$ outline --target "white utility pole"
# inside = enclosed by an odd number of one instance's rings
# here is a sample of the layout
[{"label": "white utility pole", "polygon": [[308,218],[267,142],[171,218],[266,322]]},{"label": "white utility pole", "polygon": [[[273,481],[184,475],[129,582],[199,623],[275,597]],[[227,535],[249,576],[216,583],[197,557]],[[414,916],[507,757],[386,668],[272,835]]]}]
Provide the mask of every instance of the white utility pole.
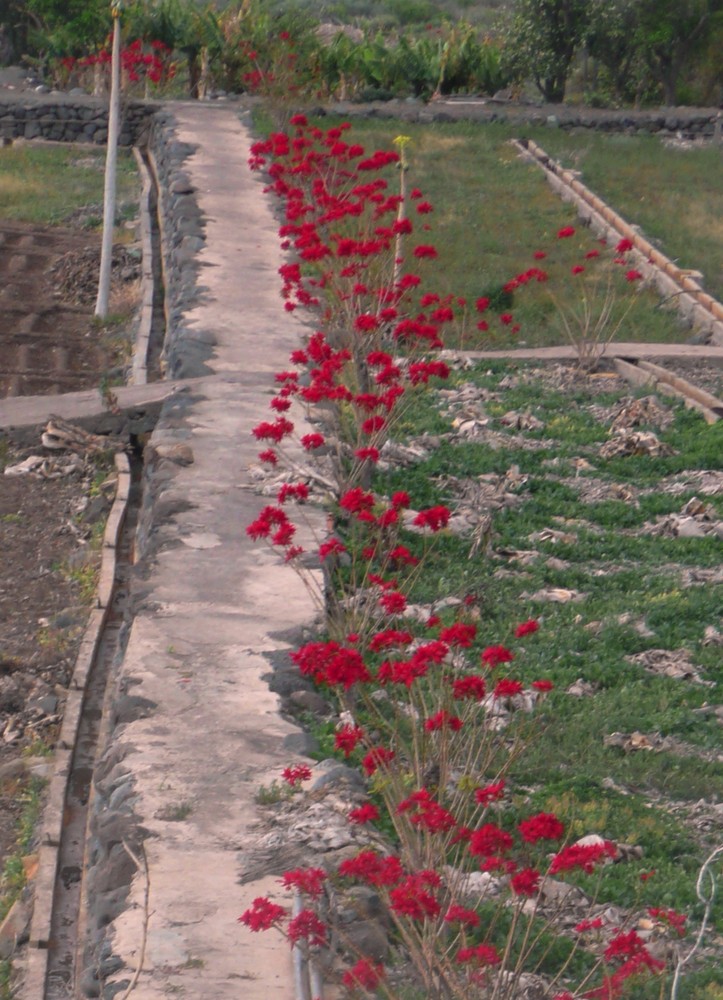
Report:
[{"label": "white utility pole", "polygon": [[111,275],[113,239],[115,211],[117,150],[120,125],[120,53],[122,0],[112,0],[111,7],[113,22],[111,77],[107,146],[104,189],[104,210],[99,281],[95,315],[103,319],[108,315]]}]

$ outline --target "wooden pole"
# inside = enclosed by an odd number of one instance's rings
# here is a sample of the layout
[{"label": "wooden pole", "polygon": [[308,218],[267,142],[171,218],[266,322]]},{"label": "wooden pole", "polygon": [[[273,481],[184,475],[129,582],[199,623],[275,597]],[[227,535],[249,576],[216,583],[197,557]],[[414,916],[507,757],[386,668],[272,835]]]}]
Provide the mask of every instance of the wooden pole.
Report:
[{"label": "wooden pole", "polygon": [[95,315],[103,319],[108,315],[111,277],[116,191],[117,150],[120,125],[120,77],[121,3],[115,1],[112,5],[113,27],[110,98],[104,190],[104,207],[100,270]]}]

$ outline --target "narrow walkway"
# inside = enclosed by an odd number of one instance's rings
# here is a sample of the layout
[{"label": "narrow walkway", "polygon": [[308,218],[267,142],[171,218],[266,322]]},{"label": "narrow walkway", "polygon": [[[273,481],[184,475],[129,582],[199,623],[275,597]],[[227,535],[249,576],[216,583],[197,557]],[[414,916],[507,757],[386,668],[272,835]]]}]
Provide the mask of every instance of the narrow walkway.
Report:
[{"label": "narrow walkway", "polygon": [[112,949],[126,964],[110,981],[127,980],[139,963],[144,921],[148,924],[147,946],[133,1000],[160,1000],[174,994],[190,1000],[262,1000],[293,997],[290,951],[275,933],[252,935],[236,919],[256,896],[279,891],[276,875],[242,887],[238,882],[238,851],[253,844],[257,790],[279,778],[282,768],[298,758],[305,738],[279,717],[276,698],[262,677],[271,670],[270,658],[294,642],[293,632],[312,619],[312,608],[301,584],[274,556],[249,541],[244,530],[265,502],[244,487],[259,448],[250,429],[268,416],[272,373],[283,368],[298,341],[302,326],[283,310],[278,291],[279,250],[276,225],[260,181],[247,168],[249,137],[233,110],[184,105],[175,110],[179,140],[199,147],[186,164],[208,226],[198,282],[207,290],[189,318],[195,335],[216,344],[209,367],[233,378],[194,380],[193,392],[168,403],[151,442],[154,446],[182,443],[192,448],[194,463],[183,467],[166,462],[151,471],[154,523],[149,536],[151,555],[142,563],[141,599],[130,635],[120,681],[129,694],[154,704],[142,717],[116,728],[113,750],[132,773],[136,813],[151,835],[145,840],[151,892],[146,908],[144,877],[135,875],[129,907],[114,922],[110,934]]}]

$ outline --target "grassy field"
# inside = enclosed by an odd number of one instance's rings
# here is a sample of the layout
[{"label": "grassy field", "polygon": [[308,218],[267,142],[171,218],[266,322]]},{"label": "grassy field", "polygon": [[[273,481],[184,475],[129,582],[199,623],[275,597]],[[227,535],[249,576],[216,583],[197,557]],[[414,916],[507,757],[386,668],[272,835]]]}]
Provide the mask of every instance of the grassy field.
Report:
[{"label": "grassy field", "polygon": [[[574,210],[551,192],[540,169],[521,160],[509,141],[521,131],[508,125],[482,126],[470,123],[419,125],[354,119],[352,133],[367,149],[388,148],[400,132],[411,136],[409,186],[419,186],[434,207],[427,238],[437,246],[439,258],[419,268],[427,288],[469,300],[495,292],[517,274],[541,262],[534,260],[536,250],[549,254],[542,265],[551,277],[547,284],[530,283],[515,293],[509,309],[522,329],[512,339],[506,329],[494,323],[484,341],[467,333],[458,343],[448,338],[451,347],[504,346],[534,346],[566,342],[554,300],[575,302],[585,281],[589,289],[595,267],[584,260],[585,254],[599,245],[589,231],[579,225]],[[567,135],[556,129],[525,129],[525,133],[552,154],[583,169],[583,180],[606,197],[630,222],[642,224],[645,231],[670,257],[707,274],[707,288],[714,294],[723,294],[723,242],[720,220],[723,216],[723,193],[715,170],[720,153],[713,148],[683,151],[667,148],[649,137]],[[615,338],[619,340],[677,342],[689,335],[668,312],[661,309],[654,291],[627,286],[620,268],[613,283],[619,316],[631,298],[634,304]],[[558,230],[571,224],[578,230],[572,239],[557,240]],[[585,263],[587,274],[572,277],[571,268]]]},{"label": "grassy field", "polygon": [[[61,225],[76,217],[76,213],[82,212],[84,226],[91,228],[102,224],[102,214],[105,156],[105,148],[74,147],[69,145],[19,143],[0,149],[0,218],[36,224]],[[118,222],[128,213],[136,214],[138,181],[134,158],[129,151],[121,151],[118,162],[117,187]]]},{"label": "grassy field", "polygon": [[[720,564],[720,540],[714,535],[686,538],[650,530],[699,495],[713,520],[723,518],[721,496],[700,494],[694,470],[721,470],[723,421],[711,427],[684,406],[662,404],[670,425],[655,430],[673,452],[665,457],[602,457],[600,448],[610,437],[610,423],[628,390],[611,378],[583,378],[502,362],[459,373],[419,399],[408,415],[402,438],[424,446],[424,433],[443,437],[426,460],[378,474],[374,492],[387,496],[402,488],[413,496],[415,509],[443,502],[454,509],[465,488],[487,476],[514,470],[516,498],[494,516],[488,553],[473,550],[470,538],[449,532],[439,537],[431,555],[420,537],[405,536],[405,544],[426,560],[409,600],[428,609],[452,595],[467,609],[440,611],[444,624],[471,613],[479,633],[467,659],[472,664],[483,646],[506,641],[519,621],[537,619],[541,628],[509,665],[509,675],[526,683],[543,676],[555,684],[541,710],[539,730],[510,772],[512,794],[501,815],[510,824],[537,809],[561,816],[575,838],[596,834],[638,849],[632,861],[604,868],[598,900],[640,912],[656,906],[686,911],[694,926],[703,913],[694,891],[699,867],[716,842],[715,827],[699,820],[723,796],[718,689],[723,678],[719,647],[706,641],[706,629],[720,627],[721,585],[713,579]],[[476,386],[482,402],[463,406],[466,418],[476,406],[495,439],[466,440],[454,431],[449,389]],[[712,939],[684,984],[687,1000],[717,1000],[723,985]],[[653,673],[631,658],[654,650],[691,658],[696,674],[685,678]],[[542,425],[522,434],[499,419],[510,410],[535,416]],[[636,1000],[669,996],[658,981],[637,986]],[[641,749],[612,738],[613,734],[642,736]],[[598,875],[580,878],[579,885],[594,896]],[[334,733],[321,733],[322,756],[328,753]],[[723,914],[723,900],[717,899],[716,916]],[[582,683],[585,693],[572,693]]]}]

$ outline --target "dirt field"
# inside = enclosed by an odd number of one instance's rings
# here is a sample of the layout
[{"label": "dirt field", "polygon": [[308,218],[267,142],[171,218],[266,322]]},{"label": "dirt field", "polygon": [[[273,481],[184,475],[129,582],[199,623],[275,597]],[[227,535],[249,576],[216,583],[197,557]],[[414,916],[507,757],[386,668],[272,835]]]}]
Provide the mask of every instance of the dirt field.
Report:
[{"label": "dirt field", "polygon": [[[55,743],[66,688],[85,621],[97,556],[98,531],[109,505],[112,483],[103,486],[104,470],[80,460],[71,468],[66,461],[44,469],[43,474],[0,475],[0,869],[15,843],[20,790],[31,772],[43,774],[42,758]],[[92,319],[99,260],[99,236],[88,231],[0,223],[0,396],[56,394],[97,386],[120,372],[126,334],[116,327],[102,330]],[[116,299],[130,302],[137,289],[137,267],[129,253],[121,251],[114,281]],[[0,468],[18,464],[33,454],[49,456],[41,445],[15,452],[0,438]]]}]

